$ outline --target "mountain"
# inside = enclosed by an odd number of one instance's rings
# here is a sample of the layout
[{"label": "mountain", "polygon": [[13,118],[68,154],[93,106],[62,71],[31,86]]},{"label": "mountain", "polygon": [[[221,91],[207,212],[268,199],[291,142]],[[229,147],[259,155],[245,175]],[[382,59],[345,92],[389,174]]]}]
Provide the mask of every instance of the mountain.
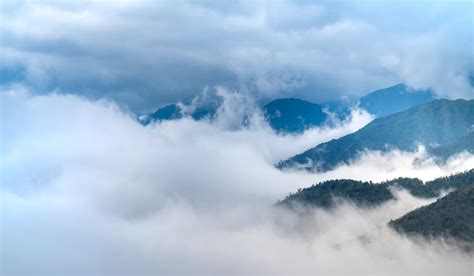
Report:
[{"label": "mountain", "polygon": [[[358,101],[355,99],[346,99],[320,104],[312,103],[304,100],[293,98],[278,99],[270,102],[262,107],[262,112],[270,125],[274,130],[280,133],[300,133],[308,129],[320,126],[328,122],[328,115],[325,110],[331,112],[334,117],[340,120],[347,119],[350,115],[352,108],[358,104],[372,114],[376,116],[383,116],[407,109],[415,105],[425,103],[433,99],[433,95],[430,91],[414,90],[410,90],[405,84],[400,84],[375,91],[363,97]],[[183,117],[190,117],[196,120],[204,118],[213,118],[223,100],[217,96],[210,93],[197,97],[197,101],[186,104],[173,104],[167,105],[159,109],[152,113],[143,115],[139,117],[139,122],[145,125],[155,121],[172,120],[179,119]]]},{"label": "mountain", "polygon": [[435,100],[427,104],[416,106],[408,110],[374,120],[358,131],[338,139],[321,144],[289,159],[278,163],[277,167],[282,169],[289,168],[302,168],[312,171],[325,171],[330,170],[340,164],[347,163],[356,158],[359,153],[366,150],[385,151],[392,149],[399,149],[405,151],[415,151],[420,144],[425,145],[429,152],[442,152],[452,154],[453,152],[439,147],[446,146],[453,150],[459,150],[456,146],[462,146],[464,140],[470,138],[474,129],[474,100],[457,100],[453,101],[447,100]]},{"label": "mountain", "polygon": [[278,132],[287,132],[298,133],[313,127],[318,127],[327,122],[328,114],[324,110],[330,112],[337,118],[341,120],[347,119],[350,115],[352,108],[358,104],[362,108],[366,110],[371,114],[377,117],[382,117],[402,111],[406,110],[417,105],[424,104],[434,100],[435,94],[429,90],[415,90],[411,89],[406,85],[402,83],[390,87],[381,89],[374,91],[359,99],[359,101],[352,99],[346,99],[320,104],[313,103],[299,99],[294,98],[278,99],[271,102],[264,106],[263,109],[266,119],[272,127]]},{"label": "mountain", "polygon": [[460,138],[449,144],[440,146],[431,150],[431,152],[433,155],[441,157],[443,159],[445,159],[454,154],[460,152],[465,151],[469,153],[474,154],[474,131],[467,135]]},{"label": "mountain", "polygon": [[[284,99],[277,99],[263,106],[262,111],[266,120],[275,131],[289,133],[300,133],[310,128],[320,126],[327,121],[328,116],[323,110],[323,106],[299,99],[290,98]],[[190,108],[183,104],[183,109],[177,104],[171,104],[159,109],[153,113],[141,116],[139,120],[144,126],[154,121],[173,120],[185,117],[190,117],[196,120],[200,120],[204,118],[208,118],[212,119],[217,111],[221,102],[214,101],[214,102],[207,102],[204,104],[200,103],[193,108]]]},{"label": "mountain", "polygon": [[265,118],[269,123],[272,128],[278,132],[302,132],[310,128],[320,126],[327,120],[328,116],[323,110],[323,106],[299,99],[293,98],[289,98],[285,99],[281,99],[275,100],[265,105],[263,108]]},{"label": "mountain", "polygon": [[382,117],[406,110],[414,106],[427,103],[435,99],[435,96],[433,92],[429,90],[413,90],[404,84],[402,83],[387,88],[376,90],[361,98],[359,102],[360,107],[366,110],[370,113],[378,117]]},{"label": "mountain", "polygon": [[453,238],[459,241],[465,249],[474,250],[474,185],[457,190],[429,205],[421,207],[405,215],[398,219],[390,221],[389,225],[398,232],[411,236],[422,236],[428,238]]},{"label": "mountain", "polygon": [[357,181],[348,179],[343,179],[339,180],[332,180],[317,184],[307,188],[299,190],[296,194],[291,194],[277,204],[291,207],[300,205],[310,207],[318,207],[326,209],[332,208],[336,205],[338,200],[346,200],[351,202],[360,207],[373,207],[395,198],[386,184],[375,184],[368,182]]},{"label": "mountain", "polygon": [[190,117],[195,120],[200,120],[204,118],[213,118],[219,106],[208,106],[210,105],[203,106],[199,106],[191,110],[182,109],[179,104],[170,104],[159,109],[153,113],[144,115],[139,117],[139,122],[144,125],[148,125],[152,122],[159,121],[173,120],[180,119],[184,117]]},{"label": "mountain", "polygon": [[392,191],[395,189],[405,189],[413,196],[421,198],[433,198],[438,197],[444,192],[472,186],[474,186],[474,169],[446,177],[439,178],[425,183],[417,178],[399,178],[379,183],[365,182],[347,179],[331,180],[320,183],[304,189],[300,189],[297,193],[291,194],[277,204],[291,208],[295,206],[303,206],[324,208],[329,209],[335,206],[338,200],[345,200],[351,202],[356,206],[365,208],[372,207],[379,205],[395,198]]},{"label": "mountain", "polygon": [[420,180],[416,179],[404,178],[400,178],[390,181],[392,182],[391,186],[398,187],[408,190],[413,196],[421,198],[433,198],[441,196],[444,193],[449,191],[474,185],[474,169],[463,172],[448,176],[438,178],[428,182],[424,183]]},{"label": "mountain", "polygon": [[140,117],[139,120],[143,125],[146,125],[154,121],[170,120],[179,119],[183,117],[183,116],[180,109],[177,104],[171,104],[159,109],[153,113],[143,116]]},{"label": "mountain", "polygon": [[[295,193],[278,202],[277,206],[290,209],[304,215],[307,211],[316,208],[331,209],[337,206],[340,201],[347,201],[360,208],[370,208],[377,207],[390,200],[396,200],[393,192],[398,189],[404,189],[414,196],[423,198],[440,198],[436,202],[416,209],[395,220],[391,220],[388,225],[401,234],[412,236],[421,236],[429,239],[434,238],[444,238],[457,240],[456,245],[461,245],[462,249],[474,250],[474,168],[468,171],[440,178],[424,183],[420,180],[415,178],[400,178],[379,183],[365,182],[347,179],[331,180],[320,183],[304,189],[300,189]],[[439,197],[446,192],[450,192],[445,197]]]},{"label": "mountain", "polygon": [[350,114],[351,109],[355,106],[365,109],[369,113],[377,117],[382,117],[406,110],[414,106],[427,103],[435,99],[435,94],[430,90],[415,90],[402,83],[396,85],[371,92],[359,99],[350,98],[346,98],[336,101],[328,102],[322,105],[330,112],[334,114],[341,119],[346,119]]}]

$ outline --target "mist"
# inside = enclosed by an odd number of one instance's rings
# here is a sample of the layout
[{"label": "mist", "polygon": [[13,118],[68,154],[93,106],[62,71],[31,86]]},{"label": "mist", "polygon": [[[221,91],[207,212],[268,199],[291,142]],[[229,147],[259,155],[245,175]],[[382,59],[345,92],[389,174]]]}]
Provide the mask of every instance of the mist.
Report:
[{"label": "mist", "polygon": [[[403,191],[396,192],[397,199],[373,209],[361,209],[344,202],[331,211],[316,209],[304,218],[273,205],[289,193],[327,179],[344,178],[379,181],[401,176],[417,177],[428,180],[474,167],[474,156],[464,153],[455,156],[444,165],[437,165],[421,147],[418,152],[365,152],[350,164],[340,166],[328,173],[284,172],[274,168],[276,162],[323,142],[351,133],[367,124],[373,118],[362,110],[353,110],[351,118],[333,128],[326,127],[311,129],[300,135],[278,135],[265,123],[252,101],[240,94],[222,90],[224,102],[214,121],[184,119],[154,123],[145,127],[137,123],[136,116],[108,101],[92,101],[77,96],[58,94],[38,96],[17,88],[1,94],[2,142],[0,167],[2,172],[0,217],[2,274],[180,274],[341,274],[347,273],[380,275],[411,274],[469,275],[472,271],[472,257],[440,240],[428,242],[401,237],[386,226],[388,221],[431,201],[415,198]],[[242,115],[251,115],[248,126],[235,127]],[[242,102],[249,108],[242,110]]]}]

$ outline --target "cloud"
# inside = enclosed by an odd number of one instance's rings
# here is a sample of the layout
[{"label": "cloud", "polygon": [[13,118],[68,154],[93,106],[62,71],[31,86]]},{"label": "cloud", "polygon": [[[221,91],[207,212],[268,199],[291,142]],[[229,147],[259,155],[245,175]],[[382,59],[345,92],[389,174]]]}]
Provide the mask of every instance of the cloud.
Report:
[{"label": "cloud", "polygon": [[2,141],[1,158],[1,248],[2,274],[25,273],[141,274],[252,273],[338,273],[351,272],[384,274],[449,273],[469,274],[471,266],[469,257],[439,241],[431,243],[417,243],[397,235],[385,226],[387,221],[427,202],[401,192],[398,201],[392,201],[377,209],[365,210],[346,204],[331,212],[315,210],[311,217],[305,220],[271,206],[290,192],[325,179],[346,178],[378,180],[400,176],[417,176],[428,179],[464,169],[474,158],[463,154],[443,168],[428,162],[413,166],[416,155],[396,152],[385,155],[369,152],[351,166],[341,167],[327,174],[287,173],[277,170],[273,165],[275,160],[290,156],[311,144],[327,141],[358,129],[372,119],[354,110],[353,119],[335,129],[313,129],[299,136],[278,136],[260,120],[252,120],[248,127],[235,129],[232,115],[245,100],[238,94],[222,91],[225,100],[219,116],[226,118],[215,123],[185,119],[142,126],[132,116],[108,101],[91,101],[77,96],[56,94],[36,96],[20,90],[11,90],[1,94]]},{"label": "cloud", "polygon": [[383,1],[362,3],[323,1],[317,3],[301,1],[237,1],[225,5],[207,1],[161,1],[157,2],[139,1],[115,3],[96,1],[77,3],[62,2],[46,3],[24,1],[19,3],[2,2],[2,24],[1,67],[3,84],[23,83],[32,87],[34,91],[45,93],[55,89],[72,92],[94,99],[104,98],[111,99],[139,111],[150,110],[161,104],[192,98],[206,86],[220,85],[238,90],[248,90],[258,98],[293,96],[319,102],[337,99],[343,96],[359,96],[376,89],[403,81],[416,88],[433,87],[441,97],[473,98],[474,92],[469,83],[473,70],[471,14],[472,6],[471,2],[420,1],[416,3]]},{"label": "cloud", "polygon": [[[95,195],[100,195],[127,210],[148,210],[149,206],[156,207],[161,198],[173,197],[189,199],[196,202],[217,201],[221,202],[242,200],[234,195],[269,198],[273,200],[275,195],[283,195],[282,189],[287,192],[287,182],[293,182],[292,186],[299,185],[298,177],[284,174],[272,167],[275,162],[304,149],[354,131],[369,122],[372,118],[366,113],[354,112],[354,119],[335,129],[312,129],[299,136],[279,136],[260,117],[251,121],[252,125],[239,130],[234,129],[242,102],[248,102],[240,94],[221,91],[224,101],[218,112],[218,118],[212,122],[187,119],[165,122],[143,127],[129,114],[122,112],[113,104],[101,101],[94,103],[76,96],[53,94],[48,96],[30,97],[27,92],[11,90],[3,99],[2,117],[4,130],[3,145],[3,168],[8,172],[4,175],[7,187],[27,194],[30,190],[49,185],[77,189],[77,197],[86,186],[96,191]],[[258,183],[273,182],[272,193]],[[116,193],[110,183],[120,186],[123,193]],[[226,183],[229,178],[240,179],[231,185]],[[137,191],[135,181],[142,183]],[[122,175],[117,175],[117,170],[122,171]],[[199,185],[194,184],[200,178]]]},{"label": "cloud", "polygon": [[[465,171],[474,168],[474,156],[467,152],[460,152],[450,157],[445,164],[439,165],[434,157],[430,156],[423,145],[420,145],[416,151],[412,152],[406,152],[394,149],[387,152],[377,151],[366,151],[360,152],[355,158],[347,163],[342,163],[333,170],[318,174],[320,179],[331,179],[338,178],[342,175],[349,178],[364,181],[373,181],[380,182],[393,179],[399,177],[409,177],[418,178],[424,181],[428,181],[436,178],[445,176],[455,172]],[[312,168],[312,163],[301,165],[297,165],[296,169]]]}]

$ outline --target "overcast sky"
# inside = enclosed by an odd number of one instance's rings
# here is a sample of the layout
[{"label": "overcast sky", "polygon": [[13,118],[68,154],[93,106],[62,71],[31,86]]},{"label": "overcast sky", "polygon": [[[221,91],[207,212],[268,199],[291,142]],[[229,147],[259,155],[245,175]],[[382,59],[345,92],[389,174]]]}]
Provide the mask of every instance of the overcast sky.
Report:
[{"label": "overcast sky", "polygon": [[43,94],[55,91],[82,95],[92,99],[107,98],[138,112],[149,110],[168,103],[192,98],[206,87],[221,86],[234,90],[255,95],[258,100],[292,96],[319,102],[337,99],[343,96],[359,96],[376,89],[404,82],[415,88],[433,88],[441,97],[460,98],[473,98],[474,91],[468,80],[473,81],[474,69],[473,19],[474,5],[472,1],[222,1],[151,1],[147,2],[89,1],[72,2],[32,1],[1,1],[1,50],[0,80],[2,88],[20,84],[35,93]]}]

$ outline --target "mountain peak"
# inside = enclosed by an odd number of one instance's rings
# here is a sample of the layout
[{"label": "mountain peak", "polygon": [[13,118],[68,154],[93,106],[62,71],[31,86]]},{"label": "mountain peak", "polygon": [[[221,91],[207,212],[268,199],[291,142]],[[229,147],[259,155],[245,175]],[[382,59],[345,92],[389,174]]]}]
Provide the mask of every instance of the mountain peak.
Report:
[{"label": "mountain peak", "polygon": [[282,99],[278,99],[271,102],[264,106],[264,113],[265,117],[273,129],[279,132],[301,132],[310,128],[322,125],[327,120],[328,116],[324,111],[321,105],[295,98],[284,98]]},{"label": "mountain peak", "polygon": [[416,105],[427,103],[435,99],[434,93],[430,90],[414,90],[403,83],[398,84],[387,88],[379,89],[368,94],[360,99],[360,106],[365,109],[370,113],[377,116],[384,116],[405,110]]}]

